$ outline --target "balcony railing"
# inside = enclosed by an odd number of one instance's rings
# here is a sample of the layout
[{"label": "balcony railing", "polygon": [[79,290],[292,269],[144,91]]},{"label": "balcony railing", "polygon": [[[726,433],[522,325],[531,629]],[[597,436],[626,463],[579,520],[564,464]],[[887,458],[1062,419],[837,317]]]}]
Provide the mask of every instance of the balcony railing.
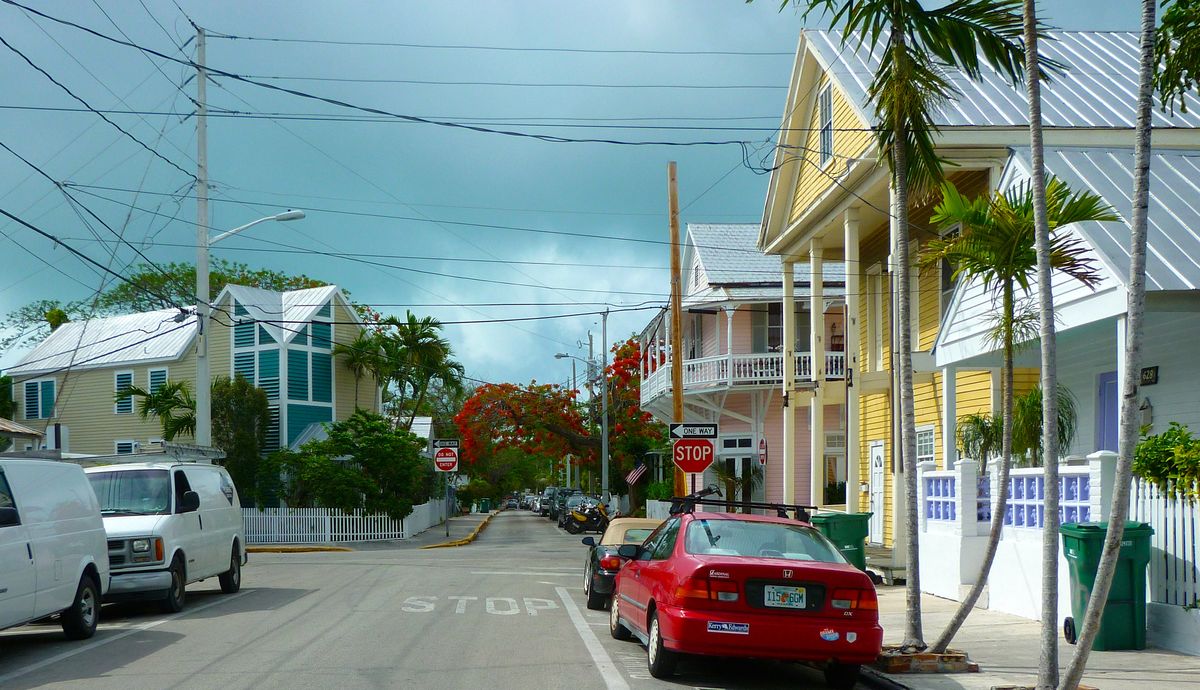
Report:
[{"label": "balcony railing", "polygon": [[[783,385],[783,353],[758,353],[723,355],[684,360],[682,376],[684,392],[724,388]],[[641,382],[641,397],[644,402],[671,391],[671,364],[669,358]],[[826,353],[826,379],[843,379],[845,375],[845,354],[841,352]],[[812,356],[808,353],[797,353],[795,357],[796,382],[812,381]]]}]

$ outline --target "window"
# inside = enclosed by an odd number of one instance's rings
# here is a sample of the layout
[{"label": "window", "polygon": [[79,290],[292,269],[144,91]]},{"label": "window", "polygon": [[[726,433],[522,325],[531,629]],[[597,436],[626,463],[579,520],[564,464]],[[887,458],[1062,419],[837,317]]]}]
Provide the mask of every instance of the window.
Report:
[{"label": "window", "polygon": [[[0,471],[0,508],[11,508],[15,509],[16,505],[11,491],[4,474]],[[18,522],[14,524],[20,524]]]},{"label": "window", "polygon": [[655,546],[651,558],[653,560],[664,560],[669,558],[674,548],[680,527],[680,519],[675,519],[667,525],[662,537]]},{"label": "window", "polygon": [[[131,388],[134,383],[134,374],[130,371],[116,372],[114,375],[114,391],[117,395]],[[129,395],[116,400],[114,407],[114,413],[119,414],[131,414],[134,410],[134,405],[133,396]]]},{"label": "window", "polygon": [[[766,305],[756,305],[752,307],[752,349],[754,353],[771,352],[781,352],[783,339],[782,303],[771,303]],[[801,352],[810,351],[810,313],[797,302],[796,309],[795,327],[796,341],[795,350]]]},{"label": "window", "polygon": [[136,451],[138,446],[138,442],[133,440],[119,440],[115,442],[115,454],[119,455],[134,454]]},{"label": "window", "polygon": [[916,430],[916,444],[917,462],[931,461],[935,461],[935,435],[933,427],[925,427]]},{"label": "window", "polygon": [[754,522],[730,519],[707,519],[697,518],[689,526],[685,541],[685,548],[688,553],[699,555],[715,555],[774,558],[802,561],[817,561],[833,563],[846,563],[836,548],[814,528],[797,525],[763,522]]},{"label": "window", "polygon": [[833,158],[833,124],[832,101],[832,86],[828,83],[821,91],[818,96],[819,122],[819,162],[822,167],[828,165]]},{"label": "window", "polygon": [[55,392],[55,383],[53,379],[37,381],[29,381],[24,384],[24,406],[25,419],[29,420],[40,419],[48,419],[54,416]]},{"label": "window", "polygon": [[175,496],[174,513],[181,513],[180,504],[185,493],[192,490],[189,481],[182,470],[175,470],[173,473],[173,483]]},{"label": "window", "polygon": [[694,314],[692,319],[691,330],[692,331],[690,341],[689,359],[693,359],[703,357],[703,323],[701,314]]},{"label": "window", "polygon": [[701,278],[701,267],[699,263],[694,265],[693,272],[693,285],[692,283],[693,292],[699,287]]},{"label": "window", "polygon": [[25,406],[25,419],[40,419],[39,388],[37,382],[27,382],[25,385],[25,392],[24,396]]},{"label": "window", "polygon": [[[955,272],[955,267],[948,259],[940,262],[940,273],[939,278],[941,299],[940,304],[940,312],[943,317],[948,308],[958,281]],[[942,232],[942,240],[948,240],[958,236],[962,230],[959,226],[955,226]]]},{"label": "window", "polygon": [[159,469],[140,469],[88,473],[88,480],[100,504],[101,512],[106,515],[122,514],[127,515],[160,515],[169,513],[170,488],[166,471]]},{"label": "window", "polygon": [[726,437],[722,439],[722,450],[726,450],[749,449],[753,447],[752,437],[748,436],[741,437]]},{"label": "window", "polygon": [[167,382],[168,378],[168,370],[165,368],[161,369],[150,369],[148,376],[148,389],[151,394],[156,393],[161,386]]}]

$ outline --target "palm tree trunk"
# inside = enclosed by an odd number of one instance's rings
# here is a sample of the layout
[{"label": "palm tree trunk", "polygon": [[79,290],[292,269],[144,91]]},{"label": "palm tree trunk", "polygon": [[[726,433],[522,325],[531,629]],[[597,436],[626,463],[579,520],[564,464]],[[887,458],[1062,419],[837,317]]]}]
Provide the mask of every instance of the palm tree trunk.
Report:
[{"label": "palm tree trunk", "polygon": [[1056,360],[1056,341],[1050,259],[1050,240],[1046,206],[1046,195],[1040,89],[1040,75],[1038,69],[1038,38],[1035,0],[1024,0],[1023,14],[1026,49],[1026,72],[1031,144],[1031,187],[1037,260],[1037,279],[1039,294],[1039,325],[1041,350],[1042,426],[1043,439],[1044,511],[1042,563],[1041,640],[1037,686],[1041,690],[1050,690],[1058,685],[1057,617],[1058,613],[1059,498]]},{"label": "palm tree trunk", "polygon": [[1144,326],[1148,195],[1152,126],[1151,115],[1153,88],[1156,1],[1142,0],[1140,79],[1137,112],[1131,235],[1130,270],[1127,286],[1126,343],[1120,419],[1119,457],[1117,462],[1108,529],[1094,586],[1081,627],[1075,653],[1066,671],[1060,687],[1073,690],[1081,680],[1113,579],[1128,512],[1134,450],[1138,439],[1138,415],[1137,388]]},{"label": "palm tree trunk", "polygon": [[417,416],[419,409],[424,402],[427,396],[429,381],[427,378],[423,383],[412,410],[407,428],[411,431],[412,426],[415,422],[415,417]]},{"label": "palm tree trunk", "polygon": [[[895,266],[897,303],[896,343],[898,351],[896,360],[899,371],[899,392],[901,415],[901,465],[905,480],[906,527],[906,613],[904,637],[902,647],[923,650],[926,646],[923,638],[919,573],[918,520],[918,490],[916,464],[915,411],[911,349],[911,301],[908,206],[907,147],[906,123],[898,121],[893,124],[894,135],[893,152],[893,175],[896,198],[895,218],[896,226]],[[892,31],[892,39],[900,45],[901,53],[904,40],[902,31]]]},{"label": "palm tree trunk", "polygon": [[355,395],[354,400],[355,410],[359,409],[359,386],[361,379],[361,375],[355,374]]},{"label": "palm tree trunk", "polygon": [[1002,440],[998,484],[988,540],[979,572],[967,595],[960,604],[954,615],[930,650],[935,653],[944,653],[974,607],[988,581],[989,574],[997,551],[1003,528],[1008,498],[1010,469],[1012,461],[1014,381],[1013,369],[1014,337],[1013,333],[1014,307],[1013,286],[1011,282],[1004,287],[1003,300],[1004,361],[1002,371]]}]

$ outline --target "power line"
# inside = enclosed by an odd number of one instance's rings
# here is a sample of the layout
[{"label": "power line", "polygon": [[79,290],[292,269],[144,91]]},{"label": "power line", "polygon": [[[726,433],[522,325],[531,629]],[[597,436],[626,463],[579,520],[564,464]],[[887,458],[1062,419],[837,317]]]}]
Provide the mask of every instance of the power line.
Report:
[{"label": "power line", "polygon": [[788,87],[771,84],[642,84],[591,83],[581,82],[526,82],[430,80],[383,78],[315,77],[288,75],[263,75],[249,74],[245,78],[275,81],[304,81],[369,84],[401,84],[431,86],[472,86],[534,88],[580,88],[605,89],[703,90],[780,90]]}]

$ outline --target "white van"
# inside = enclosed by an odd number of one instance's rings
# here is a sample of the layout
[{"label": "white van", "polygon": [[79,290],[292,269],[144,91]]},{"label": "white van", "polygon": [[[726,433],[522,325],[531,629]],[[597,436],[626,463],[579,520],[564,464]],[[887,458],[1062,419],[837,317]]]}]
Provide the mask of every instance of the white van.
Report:
[{"label": "white van", "polygon": [[101,598],[109,589],[109,565],[105,532],[96,498],[80,466],[55,461],[0,458],[0,630],[58,613],[64,633],[70,639],[84,639],[93,636],[98,621]]},{"label": "white van", "polygon": [[112,582],[106,601],[133,599],[159,599],[167,612],[180,611],[185,604],[185,585],[216,576],[224,593],[235,593],[241,588],[241,568],[246,558],[241,507],[235,486],[225,468],[209,464],[170,462],[138,463],[90,467],[85,470],[99,502],[108,541],[108,555],[112,570]]}]

